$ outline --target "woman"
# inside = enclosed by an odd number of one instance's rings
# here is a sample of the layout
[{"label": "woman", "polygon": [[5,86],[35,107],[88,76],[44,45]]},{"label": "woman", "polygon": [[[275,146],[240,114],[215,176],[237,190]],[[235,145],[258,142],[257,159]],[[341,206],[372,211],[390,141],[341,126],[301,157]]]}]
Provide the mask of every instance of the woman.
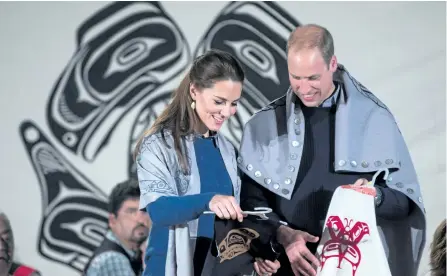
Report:
[{"label": "woman", "polygon": [[218,132],[224,122],[235,114],[238,102],[241,96],[244,73],[236,59],[229,54],[221,51],[213,50],[197,58],[193,63],[192,67],[175,92],[172,101],[139,142],[136,149],[136,163],[141,193],[140,208],[147,210],[153,222],[145,257],[146,267],[143,275],[192,275],[210,275],[213,265],[216,248],[214,240],[214,215],[202,213],[210,210],[220,219],[243,220],[243,215],[239,205],[240,179],[237,173],[235,148]]}]

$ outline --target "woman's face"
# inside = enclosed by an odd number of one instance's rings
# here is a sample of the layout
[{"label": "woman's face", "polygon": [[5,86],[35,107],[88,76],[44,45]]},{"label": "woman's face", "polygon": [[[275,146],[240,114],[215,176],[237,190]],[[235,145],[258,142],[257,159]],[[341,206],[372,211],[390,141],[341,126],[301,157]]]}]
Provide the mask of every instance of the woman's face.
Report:
[{"label": "woman's face", "polygon": [[190,88],[191,97],[195,101],[196,105],[195,109],[200,119],[206,128],[211,131],[218,131],[226,120],[236,113],[238,100],[240,99],[242,91],[242,83],[237,81],[227,80],[221,80],[223,81],[218,81],[210,88],[199,90],[192,84]]}]

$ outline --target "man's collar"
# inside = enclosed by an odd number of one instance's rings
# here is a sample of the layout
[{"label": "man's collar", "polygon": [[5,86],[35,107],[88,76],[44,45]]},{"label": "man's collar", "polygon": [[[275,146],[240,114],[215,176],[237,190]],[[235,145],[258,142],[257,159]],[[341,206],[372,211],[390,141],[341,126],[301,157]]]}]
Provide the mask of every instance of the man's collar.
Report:
[{"label": "man's collar", "polygon": [[336,105],[338,97],[341,92],[342,86],[340,83],[334,82],[335,88],[335,90],[330,97],[323,101],[319,106],[319,107],[323,107],[327,108]]}]

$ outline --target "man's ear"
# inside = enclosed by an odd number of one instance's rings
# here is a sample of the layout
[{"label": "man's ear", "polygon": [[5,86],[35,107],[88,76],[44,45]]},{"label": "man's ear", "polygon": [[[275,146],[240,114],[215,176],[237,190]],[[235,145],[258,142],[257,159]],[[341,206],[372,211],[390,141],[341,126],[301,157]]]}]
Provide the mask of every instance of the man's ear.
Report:
[{"label": "man's ear", "polygon": [[112,228],[116,225],[116,221],[117,219],[115,215],[116,214],[110,213],[109,214],[108,219],[109,227]]},{"label": "man's ear", "polygon": [[330,61],[329,65],[329,69],[332,73],[336,72],[338,66],[338,62],[336,57],[334,54]]}]

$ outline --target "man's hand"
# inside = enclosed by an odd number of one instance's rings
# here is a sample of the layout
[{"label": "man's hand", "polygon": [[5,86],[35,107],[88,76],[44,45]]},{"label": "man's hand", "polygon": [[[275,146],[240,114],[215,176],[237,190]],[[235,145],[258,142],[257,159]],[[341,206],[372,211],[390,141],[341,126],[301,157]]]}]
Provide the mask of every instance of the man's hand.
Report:
[{"label": "man's hand", "polygon": [[354,184],[351,185],[356,186],[366,186],[368,184],[368,180],[363,178],[361,178],[357,180],[356,181]]},{"label": "man's hand", "polygon": [[353,184],[344,186],[347,188],[349,188],[359,192],[362,193],[370,195],[374,197],[377,195],[377,188],[372,186],[369,186],[368,183],[369,183],[368,180],[364,179],[365,178],[360,178]]},{"label": "man's hand", "polygon": [[316,269],[320,264],[319,260],[313,255],[307,247],[306,244],[308,242],[316,243],[320,238],[313,236],[306,232],[298,230],[295,230],[286,226],[281,226],[278,230],[278,240],[284,247],[289,260],[293,271],[296,276],[302,275],[309,276],[316,276]]},{"label": "man's hand", "polygon": [[263,276],[269,275],[269,276],[277,272],[280,267],[280,264],[278,260],[275,260],[275,262],[273,262],[269,260],[265,260],[258,258],[256,258],[254,265],[255,271],[256,271],[258,275]]}]

